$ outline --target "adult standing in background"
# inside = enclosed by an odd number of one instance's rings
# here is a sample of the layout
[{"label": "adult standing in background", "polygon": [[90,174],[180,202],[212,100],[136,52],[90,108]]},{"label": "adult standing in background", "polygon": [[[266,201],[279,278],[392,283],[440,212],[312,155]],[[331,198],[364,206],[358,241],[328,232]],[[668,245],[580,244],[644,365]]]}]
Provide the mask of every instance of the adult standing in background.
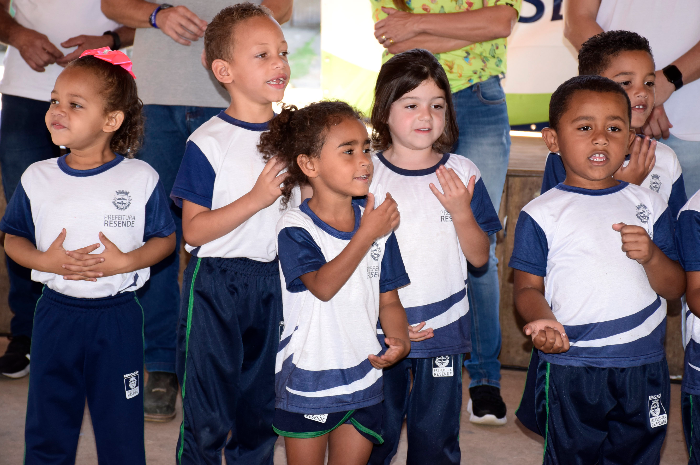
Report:
[{"label": "adult standing in background", "polygon": [[[145,135],[143,146],[136,157],[149,163],[158,173],[166,191],[170,193],[182,159],[187,139],[199,126],[229,106],[229,97],[210,72],[201,65],[204,32],[208,23],[222,8],[241,2],[228,0],[182,0],[178,6],[154,3],[143,0],[101,0],[102,10],[107,17],[137,29],[132,58],[134,71],[139,77],[137,83],[140,97],[144,103]],[[146,370],[150,373],[144,395],[145,420],[168,421],[175,417],[175,403],[178,385],[175,369],[176,329],[180,303],[180,292],[178,282],[180,241],[182,236],[181,212],[171,200],[171,209],[177,228],[177,246],[175,252],[159,264],[151,268],[151,279],[137,294],[145,310],[145,348]],[[281,24],[291,18],[292,0],[264,0],[253,3],[261,3],[271,9],[276,20]]]},{"label": "adult standing in background", "polygon": [[[87,49],[110,47],[114,49],[133,44],[134,30],[107,19],[101,12],[98,0],[0,0],[0,42],[9,45],[4,62],[4,75],[0,85],[2,96],[2,108],[0,112],[0,167],[5,198],[9,202],[24,172],[33,162],[60,156],[60,148],[53,143],[45,122],[54,84],[63,67]],[[42,292],[41,284],[31,281],[30,270],[20,266],[6,256],[10,287],[8,303],[13,315],[11,322],[11,339],[6,352],[0,359],[0,373],[11,378],[20,378],[29,373],[30,363],[29,356],[35,306]]]},{"label": "adult standing in background", "polygon": [[[376,38],[386,49],[383,60],[387,60],[394,54],[415,48],[423,48],[435,54],[445,70],[449,79],[459,128],[459,140],[453,149],[454,153],[467,157],[477,165],[496,211],[499,207],[507,170],[510,145],[509,126],[505,97],[500,81],[506,70],[506,38],[510,35],[519,15],[522,0],[482,0],[459,2],[452,0],[432,0],[421,5],[403,0],[371,0]],[[472,422],[499,425],[506,423],[506,407],[500,394],[500,363],[497,358],[501,347],[501,336],[499,318],[499,288],[495,252],[496,238],[492,235],[489,261],[486,266],[476,269],[470,266],[469,279],[472,348],[471,359],[464,362],[471,378],[469,410]],[[379,448],[375,448],[372,463]]]},{"label": "adult standing in background", "polygon": [[565,2],[565,36],[578,51],[587,38],[604,31],[615,30],[626,30],[638,33],[650,42],[656,66],[655,93],[656,105],[644,127],[645,133],[658,139],[663,138],[665,143],[675,151],[681,165],[688,199],[700,189],[700,79],[700,3],[696,0],[634,0],[577,0]]}]

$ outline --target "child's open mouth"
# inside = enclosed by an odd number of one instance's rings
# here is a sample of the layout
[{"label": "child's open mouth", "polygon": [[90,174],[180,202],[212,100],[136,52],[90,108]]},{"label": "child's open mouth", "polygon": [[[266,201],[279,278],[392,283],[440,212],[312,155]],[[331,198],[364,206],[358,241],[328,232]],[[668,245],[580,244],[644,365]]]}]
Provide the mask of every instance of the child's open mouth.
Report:
[{"label": "child's open mouth", "polygon": [[632,109],[633,111],[643,113],[646,111],[647,107],[646,105],[636,105],[632,107]]},{"label": "child's open mouth", "polygon": [[286,84],[287,78],[286,76],[279,76],[275,78],[267,81],[266,82],[266,83],[276,88],[284,88]]},{"label": "child's open mouth", "polygon": [[600,153],[596,153],[587,158],[594,163],[603,163],[607,160],[607,156],[604,154]]},{"label": "child's open mouth", "polygon": [[357,180],[361,182],[368,182],[370,175],[368,174],[360,176],[359,177],[355,177],[354,180]]}]

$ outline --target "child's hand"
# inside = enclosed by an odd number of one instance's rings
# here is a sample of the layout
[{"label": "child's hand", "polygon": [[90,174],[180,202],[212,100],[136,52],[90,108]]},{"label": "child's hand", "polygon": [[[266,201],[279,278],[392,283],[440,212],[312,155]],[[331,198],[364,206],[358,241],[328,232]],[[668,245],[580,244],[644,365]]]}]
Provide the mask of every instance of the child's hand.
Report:
[{"label": "child's hand", "polygon": [[417,342],[425,340],[433,337],[435,335],[432,328],[421,329],[426,325],[425,321],[414,326],[408,325],[409,338],[411,342]]},{"label": "child's hand", "polygon": [[613,229],[621,233],[622,249],[630,259],[632,259],[643,265],[651,260],[656,249],[646,230],[640,226],[628,225],[624,223],[612,224]]},{"label": "child's hand", "polygon": [[266,164],[255,183],[249,194],[253,197],[259,206],[258,211],[273,204],[278,197],[282,194],[281,185],[289,175],[287,173],[279,174],[285,167],[283,163],[276,158],[272,157]]},{"label": "child's hand", "polygon": [[453,220],[459,219],[460,215],[472,215],[471,204],[476,179],[473,175],[466,187],[453,169],[446,169],[443,164],[437,169],[436,174],[443,191],[442,194],[432,182],[429,186],[431,190],[445,209],[453,218]]},{"label": "child's hand", "polygon": [[358,232],[361,231],[369,235],[371,240],[373,241],[388,234],[398,226],[400,217],[397,204],[388,192],[384,201],[378,208],[374,209],[374,195],[370,193],[367,196],[366,205]]},{"label": "child's hand", "polygon": [[[84,276],[69,278],[71,275],[69,267],[89,267],[101,262],[101,259],[94,255],[88,254],[100,247],[99,243],[90,245],[74,251],[66,251],[63,246],[67,233],[65,227],[47,250],[43,254],[43,259],[47,270],[56,274],[64,276],[64,279],[71,279],[95,281],[98,276],[94,273],[90,273]],[[80,254],[81,258],[76,258],[71,256],[72,252]]]},{"label": "child's hand", "polygon": [[534,347],[542,352],[555,354],[568,351],[570,347],[569,341],[563,326],[557,320],[551,320],[541,319],[528,323],[523,329],[525,335],[531,336]]},{"label": "child's hand", "polygon": [[[110,276],[126,272],[131,269],[131,261],[128,254],[124,253],[100,231],[99,236],[101,242],[105,247],[102,253],[89,256],[102,260],[91,266],[71,266],[67,265],[63,266],[68,270],[76,273],[70,276],[65,276],[64,279],[83,279],[82,276],[92,276],[97,277]],[[78,260],[86,260],[85,254],[79,253],[77,250],[72,252],[67,252],[68,255]]]},{"label": "child's hand", "polygon": [[396,363],[409,354],[410,350],[410,342],[403,339],[392,337],[385,338],[385,343],[388,347],[388,349],[381,357],[371,354],[367,357],[373,366],[378,369],[384,369]]},{"label": "child's hand", "polygon": [[621,166],[614,174],[614,178],[620,181],[625,181],[633,184],[640,185],[647,177],[654,167],[656,159],[655,152],[657,141],[646,137],[636,137],[630,147],[630,158],[628,166]]}]

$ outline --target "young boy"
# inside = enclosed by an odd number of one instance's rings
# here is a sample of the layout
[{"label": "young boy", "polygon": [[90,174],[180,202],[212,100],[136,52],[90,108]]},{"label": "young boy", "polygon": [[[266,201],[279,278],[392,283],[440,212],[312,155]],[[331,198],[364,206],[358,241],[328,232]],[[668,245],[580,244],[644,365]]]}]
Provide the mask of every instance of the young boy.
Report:
[{"label": "young boy", "polygon": [[510,266],[515,268],[514,298],[517,309],[528,324],[523,328],[538,350],[534,401],[538,426],[545,438],[544,464],[591,463],[658,463],[665,433],[670,394],[669,375],[664,353],[666,299],[680,298],[685,289],[685,275],[676,260],[671,213],[662,196],[651,190],[616,180],[613,176],[621,165],[634,134],[629,131],[631,108],[626,92],[615,82],[599,76],[578,76],[562,84],[552,96],[549,114],[550,127],[542,131],[551,150],[560,153],[566,170],[565,181],[526,205],[519,216]]},{"label": "young boy", "polygon": [[[588,39],[582,46],[578,56],[579,64],[579,75],[600,75],[613,80],[622,86],[629,98],[632,106],[631,128],[636,131],[642,127],[654,107],[655,95],[654,89],[655,77],[655,66],[649,43],[645,38],[633,32],[620,30],[603,32]],[[667,202],[674,220],[687,200],[681,167],[674,151],[665,144],[642,136],[634,139],[628,150],[630,154],[614,176],[617,180],[630,182],[658,192]],[[550,153],[547,159],[541,191],[543,193],[565,180],[566,172],[560,156],[555,153]]]},{"label": "young boy", "polygon": [[[273,447],[276,437],[273,431],[275,362],[282,316],[281,287],[276,252],[275,228],[282,212],[279,205],[280,185],[286,176],[274,159],[265,164],[257,148],[260,135],[274,115],[271,102],[281,101],[290,75],[286,43],[282,30],[266,8],[245,3],[225,8],[208,24],[204,40],[206,60],[215,77],[231,96],[231,106],[196,130],[189,139],[171,197],[182,205],[183,234],[187,249],[193,256],[184,275],[182,305],[178,328],[177,374],[182,387],[183,421],[177,448],[177,463],[220,463],[222,447],[227,463],[272,464]],[[299,204],[298,190],[289,206],[293,207]]]}]

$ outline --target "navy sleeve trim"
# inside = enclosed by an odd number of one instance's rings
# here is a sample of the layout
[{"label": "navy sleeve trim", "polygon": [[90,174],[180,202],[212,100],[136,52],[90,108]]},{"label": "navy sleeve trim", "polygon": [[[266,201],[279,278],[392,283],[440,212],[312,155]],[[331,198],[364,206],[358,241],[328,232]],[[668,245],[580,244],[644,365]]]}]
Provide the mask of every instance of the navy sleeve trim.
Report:
[{"label": "navy sleeve trim", "polygon": [[398,242],[395,233],[393,231],[385,242],[385,250],[382,258],[381,265],[380,280],[379,278],[380,293],[388,292],[404,286],[410,284],[410,280],[406,272]]},{"label": "navy sleeve trim", "polygon": [[546,160],[542,184],[540,193],[543,194],[552,188],[565,181],[566,177],[566,171],[561,158],[559,154],[550,152]]},{"label": "navy sleeve trim", "polygon": [[481,229],[489,235],[494,234],[502,229],[502,227],[496,211],[483,181],[483,179],[480,179],[476,182],[470,206],[474,216]]},{"label": "navy sleeve trim", "polygon": [[679,259],[674,240],[674,222],[669,209],[667,207],[653,225],[653,241],[666,256],[671,260],[678,261]]},{"label": "navy sleeve trim", "polygon": [[685,189],[684,180],[682,173],[673,184],[671,191],[668,202],[668,206],[675,224],[675,222],[681,209],[687,202],[687,197]]},{"label": "navy sleeve trim", "polygon": [[167,237],[176,231],[175,224],[169,206],[169,202],[162,184],[159,179],[146,205],[145,212],[146,223],[144,227],[144,236],[143,241],[145,242],[154,237]]},{"label": "navy sleeve trim", "polygon": [[182,207],[182,200],[187,200],[210,209],[212,208],[213,193],[216,176],[214,169],[207,158],[198,146],[191,140],[187,142],[184,155],[170,196],[178,207]]},{"label": "navy sleeve trim", "polygon": [[31,208],[31,203],[25,191],[20,181],[7,207],[0,223],[0,230],[8,234],[26,238],[36,246],[35,228]]},{"label": "navy sleeve trim", "polygon": [[288,227],[281,230],[278,235],[278,254],[285,280],[286,288],[289,292],[301,292],[307,289],[299,277],[307,273],[319,270],[322,266],[326,264],[326,260],[320,248],[313,239],[308,231],[300,227]]},{"label": "navy sleeve trim", "polygon": [[683,210],[679,216],[675,231],[675,242],[680,263],[685,271],[700,271],[700,212],[693,210]]},{"label": "navy sleeve trim", "polygon": [[544,277],[546,275],[548,252],[548,244],[546,236],[540,225],[527,213],[522,210],[517,221],[514,242],[513,252],[509,263],[509,267],[527,272],[531,274]]}]

